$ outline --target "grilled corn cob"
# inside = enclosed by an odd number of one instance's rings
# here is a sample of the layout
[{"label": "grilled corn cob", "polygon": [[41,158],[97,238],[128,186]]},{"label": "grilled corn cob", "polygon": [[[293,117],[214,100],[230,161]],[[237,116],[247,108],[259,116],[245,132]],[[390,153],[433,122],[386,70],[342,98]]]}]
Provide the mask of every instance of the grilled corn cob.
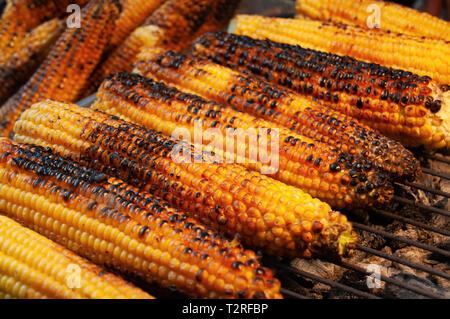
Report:
[{"label": "grilled corn cob", "polygon": [[48,101],[44,103],[37,103],[30,109],[24,112],[15,126],[15,139],[52,148],[57,152],[92,166],[108,174],[114,175],[163,198],[179,208],[190,212],[192,216],[229,236],[239,235],[243,243],[277,255],[310,257],[314,255],[343,255],[351,253],[356,240],[356,236],[345,216],[331,210],[328,205],[294,187],[286,185],[256,172],[251,172],[239,165],[228,163],[216,164],[205,154],[197,152],[187,144],[183,151],[178,146],[186,144],[163,135],[155,131],[131,124],[100,112],[71,105]]},{"label": "grilled corn cob", "polygon": [[8,295],[9,298],[34,299],[48,298],[83,299],[97,299],[101,298],[114,299],[122,298],[141,299],[148,299],[153,298],[143,291],[126,282],[121,278],[108,273],[102,269],[61,246],[8,218],[0,215],[0,292]]},{"label": "grilled corn cob", "polygon": [[254,252],[242,249],[239,244],[228,241],[183,213],[172,208],[164,201],[120,181],[58,156],[46,149],[28,144],[17,144],[2,138],[0,145],[2,152],[0,163],[0,209],[8,215],[33,229],[97,263],[135,275],[150,282],[155,281],[165,287],[173,286],[182,292],[194,297],[280,298],[280,283],[274,279],[270,270],[261,267]]},{"label": "grilled corn cob", "polygon": [[145,21],[144,26],[137,29],[125,40],[125,42],[112,52],[108,57],[96,70],[91,78],[90,82],[84,90],[84,96],[87,96],[95,92],[106,76],[115,72],[130,72],[137,55],[143,48],[158,47],[163,47],[181,50],[185,49],[190,46],[192,40],[205,32],[224,26],[231,16],[240,1],[234,0],[230,1],[196,0],[167,0]]},{"label": "grilled corn cob", "polygon": [[66,13],[67,6],[72,3],[80,5],[86,4],[89,0],[8,0],[3,14],[0,21],[0,62],[9,59],[10,55],[16,52],[15,48],[17,44],[21,42],[28,32],[35,28],[45,21],[62,16]]},{"label": "grilled corn cob", "polygon": [[388,172],[398,176],[406,176],[412,178],[420,171],[420,165],[413,155],[400,144],[381,135],[374,130],[343,114],[330,110],[317,103],[292,92],[254,77],[248,76],[211,62],[190,57],[170,51],[164,54],[159,49],[147,49],[140,53],[136,67],[137,72],[146,77],[164,81],[186,92],[194,93],[223,104],[232,106],[240,111],[249,113],[289,128],[295,132],[337,147],[342,151],[367,157],[377,166]]},{"label": "grilled corn cob", "polygon": [[334,54],[347,55],[368,62],[378,63],[385,66],[398,68],[425,76],[429,76],[439,83],[446,84],[450,83],[450,45],[442,40],[415,37],[390,33],[378,30],[367,30],[362,28],[346,25],[339,25],[326,22],[297,19],[281,19],[258,16],[243,15],[237,17],[235,34],[245,35],[260,39],[268,39],[294,45],[300,45],[305,48],[330,52]]},{"label": "grilled corn cob", "polygon": [[328,107],[353,117],[391,137],[395,138],[410,146],[424,145],[429,148],[450,147],[450,91],[447,86],[439,87],[427,77],[420,77],[413,73],[381,66],[377,64],[361,62],[351,58],[330,54],[266,40],[256,40],[248,37],[222,33],[208,33],[195,44],[195,51],[198,56],[206,57],[217,63],[258,75],[273,83],[279,84],[306,95],[322,100]]},{"label": "grilled corn cob", "polygon": [[365,28],[370,27],[379,28],[386,31],[389,31],[450,41],[450,24],[445,21],[426,13],[421,12],[404,6],[384,1],[370,0],[296,0],[296,10],[297,14],[318,20],[349,24],[355,24]]},{"label": "grilled corn cob", "polygon": [[117,0],[92,0],[82,11],[81,20],[82,24],[81,28],[66,29],[52,49],[42,64],[27,83],[0,108],[0,136],[9,136],[15,121],[23,110],[27,109],[31,104],[48,98],[52,98],[70,102],[79,99],[81,92],[89,78],[90,74],[98,62],[111,34],[111,26],[119,13],[119,5]]},{"label": "grilled corn cob", "polygon": [[[143,126],[160,131],[167,135],[171,135],[181,128],[190,132],[189,137],[181,137],[189,143],[210,146],[210,150],[223,162],[239,163],[252,170],[263,172],[283,182],[298,187],[337,208],[371,205],[374,201],[383,202],[390,200],[392,190],[390,184],[385,181],[386,176],[375,169],[371,169],[371,164],[360,157],[340,153],[328,145],[313,140],[280,127],[276,128],[278,136],[267,134],[259,129],[274,129],[274,124],[228,108],[211,101],[167,87],[161,83],[146,80],[136,75],[119,74],[107,79],[98,92],[98,99],[93,107]],[[211,138],[211,130],[219,131],[226,141],[217,146],[215,134]],[[250,137],[248,143],[244,137],[257,129],[254,140]],[[267,148],[267,157],[261,157],[261,148]],[[357,167],[365,167],[365,169],[351,170]],[[351,174],[354,180],[350,184]],[[265,138],[269,147],[264,144]],[[252,157],[256,152],[259,156]],[[140,101],[135,103],[138,96]]]},{"label": "grilled corn cob", "polygon": [[51,46],[62,32],[62,24],[58,19],[54,19],[40,25],[26,36],[19,51],[4,62],[0,62],[0,83],[3,83],[0,87],[0,104],[4,103],[8,98],[15,93],[17,89],[28,80],[31,75],[35,72],[39,65],[45,58]]},{"label": "grilled corn cob", "polygon": [[110,43],[110,47],[116,47],[122,43],[132,32],[133,30],[141,25],[153,11],[157,9],[165,0],[121,0],[122,10],[120,15],[115,25],[115,29],[112,36]]}]

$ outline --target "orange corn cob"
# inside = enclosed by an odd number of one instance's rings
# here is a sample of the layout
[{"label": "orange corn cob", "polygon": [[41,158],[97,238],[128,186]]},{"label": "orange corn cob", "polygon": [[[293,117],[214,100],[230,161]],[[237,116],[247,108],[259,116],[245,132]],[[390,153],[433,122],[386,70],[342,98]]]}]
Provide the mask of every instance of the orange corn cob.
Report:
[{"label": "orange corn cob", "polygon": [[16,45],[20,43],[27,33],[38,26],[42,23],[48,20],[65,15],[67,6],[72,3],[80,5],[85,5],[89,0],[7,0],[5,8],[0,20],[0,61],[4,61],[8,59],[12,53],[16,52]]},{"label": "orange corn cob", "polygon": [[30,76],[34,73],[46,56],[51,47],[63,30],[61,22],[57,19],[53,19],[40,25],[33,30],[25,37],[20,46],[20,50],[6,61],[0,63],[0,83],[3,83],[0,87],[0,104],[4,103],[8,98],[15,93],[17,89],[28,80]]},{"label": "orange corn cob", "polygon": [[96,70],[91,78],[90,82],[84,91],[84,96],[87,96],[95,92],[105,77],[110,74],[116,72],[130,72],[137,55],[143,48],[158,47],[165,47],[179,50],[183,50],[189,47],[193,39],[204,32],[224,26],[231,16],[239,1],[235,0],[225,2],[213,0],[167,0],[145,21],[144,25],[136,30],[116,49],[110,54],[107,58]]},{"label": "orange corn cob", "polygon": [[342,151],[366,157],[382,169],[397,176],[405,176],[413,179],[420,171],[420,165],[413,155],[399,143],[385,137],[369,127],[345,115],[329,109],[315,102],[276,85],[237,72],[206,60],[201,60],[170,51],[164,54],[159,49],[147,49],[140,53],[136,67],[137,72],[146,77],[161,80],[183,91],[197,94],[225,105],[229,105],[242,112],[248,113],[273,122],[288,128],[300,134],[337,147]]},{"label": "orange corn cob", "polygon": [[90,95],[96,91],[98,87],[106,76],[112,73],[120,71],[131,71],[136,58],[139,52],[146,47],[152,47],[154,44],[153,26],[144,26],[138,28],[115,50],[98,66],[90,77],[90,80],[86,84],[86,88],[82,88],[83,96],[85,97]]},{"label": "orange corn cob", "polygon": [[241,0],[217,0],[212,2],[212,7],[203,25],[198,30],[193,38],[196,38],[201,35],[207,32],[215,31],[219,31],[227,27],[228,23],[234,15],[236,10],[240,4]]},{"label": "orange corn cob", "polygon": [[156,10],[165,0],[120,0],[122,7],[122,11],[119,17],[116,22],[115,27],[109,46],[113,48],[119,45],[131,34],[133,30],[140,26],[154,10]]},{"label": "orange corn cob", "polygon": [[392,2],[372,0],[296,0],[296,10],[297,14],[318,20],[350,24],[355,24],[365,28],[369,27],[369,23],[375,27],[385,31],[389,31],[450,41],[450,24],[446,21],[433,16],[427,13],[421,12]]},{"label": "orange corn cob", "polygon": [[[281,127],[275,128],[279,136],[275,137],[259,130],[253,141],[246,142],[243,136],[259,129],[274,129],[274,124],[228,108],[211,101],[207,101],[197,96],[171,89],[160,83],[146,80],[136,75],[119,74],[108,77],[99,90],[96,103],[92,107],[120,117],[150,129],[155,129],[169,136],[175,134],[177,130],[183,129],[189,131],[191,135],[181,137],[188,142],[200,145],[211,145],[211,149],[221,162],[228,162],[238,163],[255,171],[263,172],[285,183],[296,186],[336,208],[364,206],[387,201],[392,197],[392,187],[386,180],[386,176],[371,167],[372,164],[360,157],[342,153],[327,145],[308,138]],[[223,137],[234,133],[238,135],[218,146],[211,142],[215,141],[215,136],[211,139],[210,130],[219,130]],[[262,147],[267,148],[267,158],[261,157]],[[265,138],[270,147],[262,146]],[[260,156],[250,157],[256,153]],[[276,164],[275,156],[279,157]],[[139,103],[134,101],[139,98]]]},{"label": "orange corn cob", "polygon": [[119,5],[117,0],[93,0],[82,10],[81,23],[81,28],[66,29],[52,49],[43,63],[26,84],[0,108],[0,136],[9,136],[15,121],[22,111],[26,109],[35,102],[49,98],[67,101],[75,101],[79,99],[81,91],[99,60],[111,34],[111,26],[119,13]]},{"label": "orange corn cob", "polygon": [[447,85],[439,87],[427,77],[421,77],[413,73],[362,62],[348,57],[335,55],[266,40],[256,40],[248,37],[222,33],[209,33],[201,38],[195,45],[195,55],[208,58],[217,63],[239,70],[249,72],[308,96],[322,100],[328,107],[353,117],[391,137],[395,138],[410,146],[424,145],[429,148],[450,147],[450,115],[450,92]]},{"label": "orange corn cob", "polygon": [[229,298],[233,297],[250,298],[280,298],[280,284],[268,269],[261,267],[254,252],[242,249],[239,245],[228,241],[183,213],[172,208],[164,201],[115,179],[58,156],[43,148],[32,145],[17,144],[5,139],[0,139],[0,147],[2,154],[0,161],[0,209],[8,215],[33,229],[97,263],[131,274],[151,282],[155,281],[164,287],[172,287],[193,297]]},{"label": "orange corn cob", "polygon": [[101,298],[114,299],[150,299],[154,297],[126,282],[121,278],[108,273],[103,269],[89,262],[61,246],[8,218],[0,215],[0,293],[4,294],[0,299],[6,298],[37,299],[50,298],[79,299],[97,299]]},{"label": "orange corn cob", "polygon": [[[15,139],[52,148],[59,153],[97,168],[108,174],[112,174],[167,200],[179,208],[190,212],[193,217],[230,236],[238,235],[244,244],[261,249],[269,253],[284,256],[343,255],[350,254],[357,238],[345,216],[331,210],[328,205],[294,187],[286,185],[256,172],[248,171],[240,165],[228,163],[214,163],[209,155],[196,152],[190,145],[118,119],[114,116],[72,105],[48,101],[36,104],[30,109],[24,112],[15,126]],[[182,153],[180,147],[185,146]]]},{"label": "orange corn cob", "polygon": [[333,24],[328,22],[302,20],[304,19],[281,19],[258,16],[243,15],[237,17],[235,34],[244,35],[259,39],[269,39],[274,41],[296,45],[300,45],[305,48],[349,56],[368,62],[375,63],[390,67],[398,68],[415,73],[422,76],[429,76],[439,83],[446,84],[450,83],[450,45],[443,40],[423,38],[385,32],[381,30],[368,30],[354,26]]}]

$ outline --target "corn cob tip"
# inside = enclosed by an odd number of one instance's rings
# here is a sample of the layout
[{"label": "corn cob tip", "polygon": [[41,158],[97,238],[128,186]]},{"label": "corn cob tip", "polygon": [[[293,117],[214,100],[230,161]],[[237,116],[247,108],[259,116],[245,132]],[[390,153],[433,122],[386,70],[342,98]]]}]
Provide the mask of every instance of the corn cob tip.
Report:
[{"label": "corn cob tip", "polygon": [[[321,233],[320,239],[313,244],[310,249],[313,256],[318,257],[322,257],[328,259],[339,259],[343,257],[351,257],[358,241],[358,237],[355,231],[345,223],[336,223]],[[328,242],[326,246],[319,244],[323,242]],[[333,211],[328,214],[338,214]],[[304,254],[303,257],[309,257]],[[346,220],[345,215],[343,218]]]}]

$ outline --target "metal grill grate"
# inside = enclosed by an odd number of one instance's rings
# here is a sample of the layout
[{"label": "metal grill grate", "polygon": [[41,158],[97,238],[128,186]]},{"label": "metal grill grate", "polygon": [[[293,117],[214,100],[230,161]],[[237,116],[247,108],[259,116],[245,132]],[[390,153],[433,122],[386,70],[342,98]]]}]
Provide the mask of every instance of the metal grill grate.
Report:
[{"label": "metal grill grate", "polygon": [[[438,227],[418,221],[416,219],[402,216],[399,212],[402,208],[410,208],[425,214],[438,214],[446,218],[450,218],[450,212],[444,209],[420,203],[400,195],[395,195],[394,200],[400,208],[392,212],[385,209],[371,208],[369,214],[376,215],[438,234],[450,239],[450,230]],[[309,272],[300,270],[289,265],[288,261],[276,260],[267,260],[268,264],[279,270],[281,277],[295,275],[299,287],[305,287],[301,280],[305,278],[310,281],[322,283],[332,288],[348,293],[349,297],[370,298],[393,298],[384,292],[375,292],[368,288],[364,289],[361,285],[357,286],[347,282],[343,283],[319,276]],[[445,249],[403,236],[399,236],[380,228],[350,219],[358,233],[365,232],[375,234],[387,240],[401,242],[409,246],[413,246],[429,252],[433,253],[440,262],[449,264],[450,258],[450,251]],[[356,250],[399,264],[427,273],[430,277],[437,276],[450,283],[450,273],[420,263],[396,256],[358,243]],[[449,298],[449,296],[442,293],[437,293],[432,287],[428,289],[394,278],[381,274],[379,279],[390,285],[394,285],[406,292],[411,292],[427,298]],[[398,182],[396,186],[406,186],[416,190],[421,190],[427,193],[442,197],[448,201],[450,194],[418,183],[404,182]],[[328,261],[347,270],[367,277],[368,271],[346,259],[339,261]],[[450,159],[438,154],[421,154],[425,160],[441,162],[450,166]],[[422,173],[438,177],[443,180],[450,181],[450,177],[447,173],[438,172],[428,168],[424,168]],[[284,288],[283,293],[286,298],[307,298],[309,297],[298,292],[294,295],[290,289],[295,291],[295,287],[288,289]]]},{"label": "metal grill grate", "polygon": [[[272,257],[263,257],[263,263],[275,270],[283,285],[281,292],[287,298],[308,299],[312,297],[304,293],[315,283],[320,283],[328,286],[336,291],[346,293],[337,295],[346,298],[368,298],[372,299],[387,298],[393,297],[382,291],[373,291],[367,287],[363,287],[350,280],[343,282],[330,279],[307,271],[292,267],[290,261]],[[445,236],[450,240],[450,230],[419,221],[414,218],[402,216],[400,211],[406,208],[414,210],[423,214],[440,215],[446,218],[450,218],[450,212],[442,208],[426,205],[408,198],[402,195],[395,195],[393,201],[393,205],[398,205],[398,209],[380,208],[371,208],[368,215],[401,223],[404,225],[408,224],[417,228]],[[413,246],[435,254],[441,263],[449,263],[450,251],[445,249],[403,236],[396,235],[388,231],[381,224],[381,230],[375,223],[371,225],[354,219],[352,211],[347,213],[349,217],[359,234],[368,233],[379,236],[385,240],[400,242],[409,246]],[[397,256],[363,244],[358,244],[355,250],[374,256],[424,272],[431,276],[437,276],[450,283],[450,274],[430,266],[403,258]],[[444,294],[436,292],[431,286],[429,289],[412,284],[406,281],[380,274],[379,279],[387,284],[396,286],[404,291],[428,298],[450,298]],[[354,275],[364,277],[369,274],[364,268],[355,264],[349,259],[327,261]],[[395,182],[397,187],[408,187],[415,190],[420,190],[433,195],[450,199],[450,194],[416,182]],[[418,155],[426,161],[436,161],[450,166],[450,158],[437,154],[431,154],[423,153]],[[423,174],[437,177],[450,182],[450,175],[424,167]],[[91,95],[77,104],[86,107],[93,103],[96,95]]]}]

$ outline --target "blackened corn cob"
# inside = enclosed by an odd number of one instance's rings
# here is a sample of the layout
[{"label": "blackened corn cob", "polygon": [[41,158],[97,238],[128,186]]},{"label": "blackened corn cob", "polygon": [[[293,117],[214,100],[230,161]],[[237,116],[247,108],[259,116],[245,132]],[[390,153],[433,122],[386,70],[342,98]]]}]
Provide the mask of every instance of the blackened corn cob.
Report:
[{"label": "blackened corn cob", "polygon": [[109,44],[110,48],[119,46],[132,32],[135,29],[144,23],[144,22],[152,12],[158,8],[165,0],[120,0],[122,6],[122,10],[120,15],[115,24],[115,29]]},{"label": "blackened corn cob", "polygon": [[280,298],[280,284],[268,269],[261,267],[254,252],[242,249],[239,244],[228,241],[183,213],[172,208],[164,201],[129,185],[54,154],[47,149],[32,145],[15,143],[1,138],[0,147],[2,154],[0,161],[0,210],[15,219],[75,252],[98,263],[158,284],[164,287],[172,287],[193,297],[230,298],[234,297],[249,298]]},{"label": "blackened corn cob", "polygon": [[335,24],[328,22],[293,19],[273,18],[251,15],[237,15],[236,20],[236,27],[234,33],[260,39],[266,39],[330,53],[348,56],[367,62],[377,63],[389,67],[397,68],[424,76],[429,76],[438,83],[445,84],[450,83],[450,45],[443,40],[409,36],[404,34],[388,33],[377,29],[369,30],[355,26]]},{"label": "blackened corn cob", "polygon": [[[172,137],[180,129],[187,130],[191,135],[181,137],[189,143],[200,145],[211,145],[211,149],[221,162],[239,163],[248,168],[271,176],[283,182],[300,188],[313,196],[325,201],[335,208],[358,207],[389,201],[392,195],[392,186],[387,182],[384,174],[373,168],[369,162],[358,156],[351,156],[329,146],[293,132],[282,127],[274,128],[274,124],[234,110],[211,101],[167,87],[163,83],[151,81],[137,75],[117,74],[107,78],[98,92],[97,101],[92,107],[120,117],[150,129],[154,129]],[[257,129],[276,130],[277,136],[258,131],[254,140],[247,143],[244,135]],[[211,136],[211,130],[219,131],[223,137],[236,133],[236,136],[219,145],[215,144],[215,135]],[[267,148],[267,157],[261,157],[261,148]],[[256,153],[259,157],[251,157]]]},{"label": "blackened corn cob", "polygon": [[36,70],[45,58],[48,52],[63,30],[61,21],[54,19],[40,25],[30,32],[24,39],[20,45],[20,49],[6,61],[0,63],[0,92],[0,106],[24,84]]},{"label": "blackened corn cob", "polygon": [[374,27],[387,31],[439,39],[450,41],[450,23],[429,14],[404,6],[390,2],[374,0],[296,0],[296,10],[297,14],[317,20],[359,25],[364,28],[368,28],[368,20]]},{"label": "blackened corn cob", "polygon": [[413,73],[381,66],[377,64],[363,62],[347,57],[330,54],[266,40],[257,40],[244,36],[222,33],[209,33],[196,42],[195,51],[197,55],[234,69],[249,72],[262,77],[273,83],[277,83],[308,96],[322,100],[329,107],[356,118],[387,135],[397,139],[410,146],[424,145],[429,148],[450,147],[450,136],[449,132],[450,122],[450,91],[447,86],[439,87],[427,77],[420,77]]},{"label": "blackened corn cob", "polygon": [[0,290],[3,294],[0,298],[41,299],[47,298],[56,299],[98,299],[102,298],[113,299],[149,299],[153,297],[116,276],[106,272],[104,269],[89,262],[85,259],[31,230],[4,216],[0,216]]},{"label": "blackened corn cob", "polygon": [[45,60],[27,83],[0,108],[0,136],[9,136],[15,121],[23,110],[38,101],[51,98],[69,102],[78,100],[89,77],[99,60],[105,47],[109,40],[112,30],[111,26],[118,15],[120,7],[117,0],[93,0],[81,11],[81,28],[66,29],[57,41]]},{"label": "blackened corn cob", "polygon": [[312,101],[282,87],[268,83],[255,77],[245,75],[206,60],[197,59],[170,51],[161,55],[162,50],[154,49],[146,49],[141,52],[136,63],[136,72],[146,77],[156,79],[175,86],[182,91],[194,93],[223,104],[231,106],[242,112],[248,113],[284,126],[300,134],[337,147],[343,152],[360,155],[368,158],[377,166],[390,173],[399,176],[413,178],[420,172],[420,163],[400,143],[383,136],[376,131],[352,118],[323,106],[318,102]]},{"label": "blackened corn cob", "polygon": [[190,212],[192,216],[229,236],[239,235],[243,243],[251,247],[256,247],[272,254],[287,256],[345,255],[351,253],[357,238],[345,216],[331,210],[327,204],[294,187],[287,185],[255,172],[248,171],[240,165],[227,163],[214,163],[206,154],[198,153],[191,146],[151,130],[120,120],[114,116],[68,104],[47,101],[35,104],[32,108],[24,112],[15,126],[15,139],[52,148],[57,152],[97,168],[108,174],[114,175],[163,198],[179,208]]},{"label": "blackened corn cob", "polygon": [[15,52],[17,52],[16,47],[30,31],[46,21],[56,17],[60,17],[66,14],[68,5],[73,3],[81,6],[86,4],[89,0],[8,0],[5,8],[0,20],[0,61],[6,61]]}]

